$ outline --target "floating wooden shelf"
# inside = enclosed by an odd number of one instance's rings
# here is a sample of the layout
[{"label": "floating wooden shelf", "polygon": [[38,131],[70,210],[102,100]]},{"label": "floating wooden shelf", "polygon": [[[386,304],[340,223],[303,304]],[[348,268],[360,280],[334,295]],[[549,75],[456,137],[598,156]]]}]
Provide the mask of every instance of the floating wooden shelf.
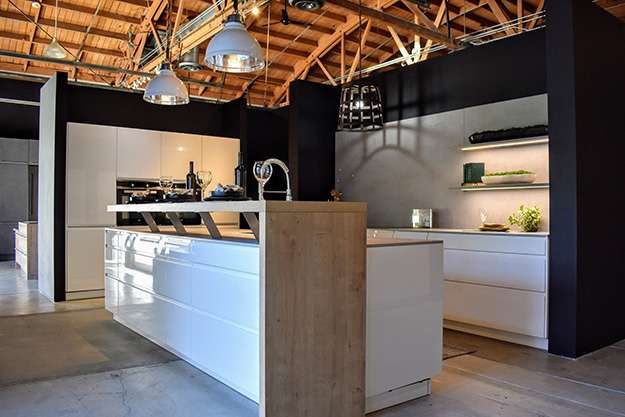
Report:
[{"label": "floating wooden shelf", "polygon": [[539,136],[541,137],[536,137],[517,139],[513,139],[501,141],[467,145],[461,148],[461,151],[475,151],[488,149],[505,148],[523,146],[533,145],[540,144],[544,144],[549,142],[549,136]]},{"label": "floating wooden shelf", "polygon": [[523,183],[521,184],[511,184],[489,185],[472,185],[462,186],[456,189],[463,191],[485,191],[508,190],[537,189],[547,189],[550,187],[549,183]]}]

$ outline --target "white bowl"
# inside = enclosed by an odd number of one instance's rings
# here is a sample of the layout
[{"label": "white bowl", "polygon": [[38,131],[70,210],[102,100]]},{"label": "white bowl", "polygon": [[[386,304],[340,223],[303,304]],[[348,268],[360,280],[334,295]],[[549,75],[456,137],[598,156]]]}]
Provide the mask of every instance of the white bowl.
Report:
[{"label": "white bowl", "polygon": [[495,184],[500,184],[523,183],[532,183],[536,181],[536,174],[531,173],[529,174],[521,174],[490,176],[482,176],[481,179],[483,183],[488,185]]}]

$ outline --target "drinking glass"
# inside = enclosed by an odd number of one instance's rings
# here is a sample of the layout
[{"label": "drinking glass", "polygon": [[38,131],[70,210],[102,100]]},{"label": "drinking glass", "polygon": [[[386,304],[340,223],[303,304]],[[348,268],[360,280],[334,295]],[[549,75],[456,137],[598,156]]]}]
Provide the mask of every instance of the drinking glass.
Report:
[{"label": "drinking glass", "polygon": [[264,186],[271,176],[273,171],[272,165],[270,164],[266,165],[263,170],[264,161],[256,161],[253,166],[253,172],[254,176],[258,182],[259,186],[259,200],[263,200],[264,198],[263,196]]},{"label": "drinking glass", "polygon": [[173,177],[171,176],[161,176],[159,179],[159,184],[161,188],[166,194],[170,194],[172,192],[173,188]]},{"label": "drinking glass", "polygon": [[198,171],[197,174],[197,182],[201,189],[201,198],[204,199],[205,190],[211,182],[213,178],[212,172],[210,171]]},{"label": "drinking glass", "polygon": [[486,209],[484,208],[480,208],[480,215],[481,223],[484,224],[487,222],[488,213]]}]

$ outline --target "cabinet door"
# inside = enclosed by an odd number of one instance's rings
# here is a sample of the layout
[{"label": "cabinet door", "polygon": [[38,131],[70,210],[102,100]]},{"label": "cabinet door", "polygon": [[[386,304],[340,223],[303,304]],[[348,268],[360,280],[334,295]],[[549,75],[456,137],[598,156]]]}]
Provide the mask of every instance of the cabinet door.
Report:
[{"label": "cabinet door", "polygon": [[144,179],[156,179],[160,177],[161,167],[161,132],[136,129],[118,128],[118,134],[117,157],[117,177],[121,178]]},{"label": "cabinet door", "polygon": [[15,162],[28,162],[29,146],[29,140],[19,139],[0,138],[0,161]]},{"label": "cabinet door", "polygon": [[110,226],[116,223],[115,213],[106,212],[107,205],[116,204],[116,150],[117,128],[104,126],[68,123],[67,154],[67,226]]},{"label": "cabinet door", "polygon": [[104,253],[104,228],[67,228],[67,253],[66,291],[71,292],[75,291],[102,290],[104,287],[104,272],[105,268]]},{"label": "cabinet door", "polygon": [[24,164],[0,163],[0,222],[14,222],[23,221],[28,219],[29,182],[28,165]]},{"label": "cabinet door", "polygon": [[188,171],[189,165],[189,161],[194,161],[194,168],[196,171],[201,168],[202,152],[202,136],[167,132],[161,133],[161,175],[173,176],[177,180],[184,180]]}]

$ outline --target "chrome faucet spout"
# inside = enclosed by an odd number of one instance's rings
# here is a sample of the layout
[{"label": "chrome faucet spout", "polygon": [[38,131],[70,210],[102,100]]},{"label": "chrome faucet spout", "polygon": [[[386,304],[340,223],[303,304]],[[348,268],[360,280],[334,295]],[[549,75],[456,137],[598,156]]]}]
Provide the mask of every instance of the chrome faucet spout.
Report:
[{"label": "chrome faucet spout", "polygon": [[290,183],[289,170],[286,164],[282,161],[275,158],[271,158],[264,161],[261,170],[264,170],[267,166],[272,165],[276,165],[280,167],[284,171],[286,178],[287,183],[286,196],[286,201],[292,201],[292,195]]}]

